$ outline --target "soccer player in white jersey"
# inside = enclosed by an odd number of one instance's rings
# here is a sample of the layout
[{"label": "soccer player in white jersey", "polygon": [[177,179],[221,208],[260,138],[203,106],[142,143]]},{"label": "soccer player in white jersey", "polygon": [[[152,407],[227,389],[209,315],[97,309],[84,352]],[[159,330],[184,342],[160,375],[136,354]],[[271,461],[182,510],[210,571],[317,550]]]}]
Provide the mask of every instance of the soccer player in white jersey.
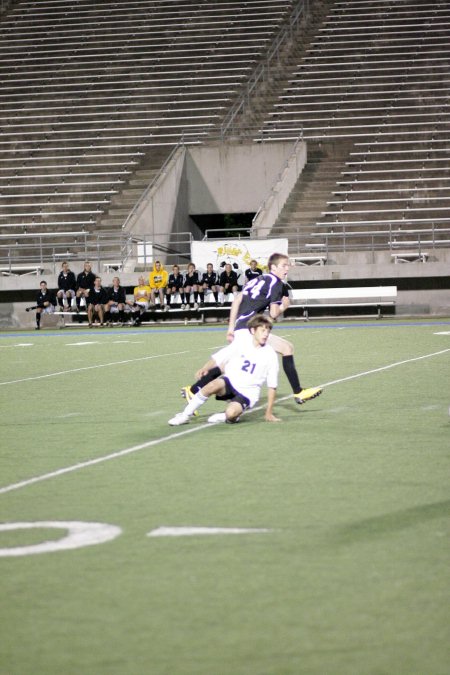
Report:
[{"label": "soccer player in white jersey", "polygon": [[[290,302],[286,294],[286,279],[289,268],[289,257],[283,254],[275,253],[269,257],[268,264],[269,272],[261,275],[249,281],[244,288],[234,299],[231,307],[227,335],[227,341],[232,342],[243,340],[248,343],[249,337],[247,329],[251,317],[268,310],[270,316],[274,321],[281,315]],[[268,342],[282,358],[282,366],[293,392],[294,399],[298,404],[302,404],[320,395],[323,390],[319,387],[302,388],[294,360],[294,349],[292,343],[277,335],[271,334]],[[217,368],[212,368],[209,373],[196,373],[197,380],[193,385],[182,388],[181,393],[189,401],[196,392],[209,381],[218,376]]]},{"label": "soccer player in white jersey", "polygon": [[281,421],[273,414],[278,378],[278,360],[276,352],[268,343],[272,322],[268,317],[257,315],[248,322],[250,340],[244,345],[237,340],[214,354],[201,370],[206,373],[213,367],[219,367],[222,374],[208,383],[192,397],[183,411],[168,421],[170,426],[176,426],[187,423],[200,407],[213,395],[219,396],[222,400],[230,400],[224,413],[216,413],[208,418],[208,422],[237,422],[245,409],[254,407],[260,396],[261,388],[265,382],[268,388],[268,399],[265,414],[266,421],[273,422]]}]

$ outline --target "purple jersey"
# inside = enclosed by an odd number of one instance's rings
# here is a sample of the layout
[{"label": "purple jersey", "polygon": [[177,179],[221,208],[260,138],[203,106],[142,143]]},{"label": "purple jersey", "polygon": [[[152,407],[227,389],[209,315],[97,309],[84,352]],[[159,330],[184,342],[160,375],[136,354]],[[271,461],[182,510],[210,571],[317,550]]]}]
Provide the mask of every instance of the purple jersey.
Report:
[{"label": "purple jersey", "polygon": [[248,320],[256,314],[261,313],[272,304],[280,304],[283,294],[283,281],[271,273],[267,273],[259,276],[249,281],[245,286],[242,292],[242,299],[240,304],[235,326],[235,330],[246,328]]}]

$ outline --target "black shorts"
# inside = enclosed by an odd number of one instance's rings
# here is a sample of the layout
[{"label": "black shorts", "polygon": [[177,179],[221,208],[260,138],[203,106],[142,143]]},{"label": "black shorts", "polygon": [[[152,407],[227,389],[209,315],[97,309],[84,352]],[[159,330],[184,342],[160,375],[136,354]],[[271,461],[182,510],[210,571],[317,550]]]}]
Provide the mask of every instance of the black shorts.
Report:
[{"label": "black shorts", "polygon": [[248,398],[244,396],[235,390],[226,376],[221,376],[225,384],[225,394],[215,396],[216,400],[225,400],[239,403],[244,410],[250,406],[250,402]]}]

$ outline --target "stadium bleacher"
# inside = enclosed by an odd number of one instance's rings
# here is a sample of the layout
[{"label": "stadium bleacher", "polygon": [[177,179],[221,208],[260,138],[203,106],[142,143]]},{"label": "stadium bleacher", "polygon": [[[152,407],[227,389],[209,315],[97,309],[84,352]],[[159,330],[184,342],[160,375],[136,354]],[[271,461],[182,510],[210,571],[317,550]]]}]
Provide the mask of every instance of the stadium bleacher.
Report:
[{"label": "stadium bleacher", "polygon": [[72,3],[28,0],[13,4],[0,23],[0,229],[24,234],[36,227],[50,231],[60,223],[84,231],[120,229],[135,202],[162,165],[171,149],[182,139],[185,144],[203,142],[216,129],[224,113],[292,9],[291,0],[253,0],[243,3],[231,0],[215,2],[120,0],[112,5],[96,5],[82,0]]},{"label": "stadium bleacher", "polygon": [[[415,230],[414,239],[409,234],[407,246],[449,244],[449,158],[450,112],[448,90],[448,39],[450,35],[450,8],[439,2],[396,2],[351,0],[333,3],[324,22],[302,59],[287,77],[284,87],[265,116],[260,131],[265,139],[296,138],[301,132],[312,148],[332,143],[345,148],[346,159],[337,176],[336,155],[320,159],[336,177],[335,186],[327,198],[321,193],[315,212],[308,191],[299,189],[299,195],[294,195],[276,224],[274,232],[288,236],[299,224],[308,226],[301,241],[295,233],[291,240],[293,252],[300,253],[305,244],[317,242],[321,235],[324,246],[348,251],[369,246],[374,230],[388,233],[378,238],[378,247],[389,249],[401,238],[401,228]],[[316,218],[306,223],[298,220],[298,214]],[[356,225],[358,232],[344,230],[347,225]],[[395,239],[391,233],[393,229],[397,230]]]},{"label": "stadium bleacher", "polygon": [[[325,0],[309,6],[308,0],[169,0],[119,0],[110,6],[79,0],[69,5],[61,0],[24,0],[8,4],[0,19],[0,266],[5,268],[51,261],[54,270],[64,252],[72,260],[98,254],[99,269],[108,262],[122,265],[122,230],[145,192],[155,184],[177,147],[213,143],[274,143],[306,140],[309,160],[277,220],[271,226],[270,235],[288,237],[290,255],[301,267],[322,268],[332,264],[334,252],[383,251],[392,262],[432,262],[440,248],[450,249],[449,186],[450,123],[448,53],[450,9],[438,0],[373,0]],[[157,241],[162,255],[176,256],[178,249],[166,232],[166,241]],[[53,245],[45,236],[56,233]],[[185,245],[192,235],[183,231]]]}]

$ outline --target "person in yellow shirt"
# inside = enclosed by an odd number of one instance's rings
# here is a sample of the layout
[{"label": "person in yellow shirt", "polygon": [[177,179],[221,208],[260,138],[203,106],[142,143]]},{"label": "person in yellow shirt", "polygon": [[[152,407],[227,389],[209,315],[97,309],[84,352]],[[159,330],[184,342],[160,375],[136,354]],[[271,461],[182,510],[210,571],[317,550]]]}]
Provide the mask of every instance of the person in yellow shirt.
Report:
[{"label": "person in yellow shirt", "polygon": [[148,310],[149,304],[151,297],[151,290],[150,286],[146,284],[145,277],[141,275],[138,280],[138,286],[135,287],[133,295],[134,297],[134,307],[133,311],[134,321],[134,325],[139,325],[141,322],[141,318],[143,313]]},{"label": "person in yellow shirt", "polygon": [[150,305],[155,305],[156,296],[158,293],[161,309],[164,309],[164,298],[165,292],[168,282],[168,273],[158,259],[154,264],[153,269],[149,275],[149,285],[151,290],[150,301]]}]

